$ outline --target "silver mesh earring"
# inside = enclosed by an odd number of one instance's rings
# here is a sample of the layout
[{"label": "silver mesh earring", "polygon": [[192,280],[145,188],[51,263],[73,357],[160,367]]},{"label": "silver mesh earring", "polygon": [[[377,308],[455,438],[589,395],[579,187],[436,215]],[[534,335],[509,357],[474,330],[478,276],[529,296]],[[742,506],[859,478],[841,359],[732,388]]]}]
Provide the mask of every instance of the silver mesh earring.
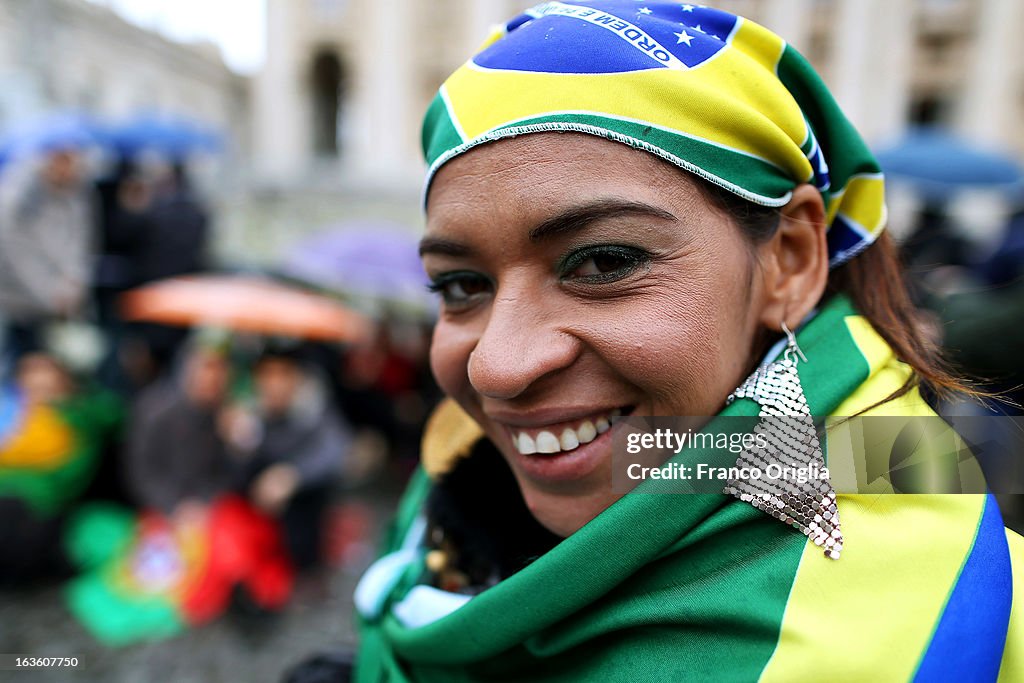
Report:
[{"label": "silver mesh earring", "polygon": [[[760,406],[759,420],[754,430],[754,446],[742,452],[736,462],[737,467],[756,468],[762,472],[772,471],[795,471],[801,467],[807,472],[821,472],[825,465],[816,430],[797,370],[798,359],[808,362],[791,331],[783,322],[782,327],[788,339],[782,359],[759,367],[727,398],[727,405],[738,398],[749,398]],[[724,491],[798,529],[824,550],[827,558],[838,559],[843,546],[835,492],[827,478],[809,477],[802,483],[796,475],[778,478],[730,479]]]}]

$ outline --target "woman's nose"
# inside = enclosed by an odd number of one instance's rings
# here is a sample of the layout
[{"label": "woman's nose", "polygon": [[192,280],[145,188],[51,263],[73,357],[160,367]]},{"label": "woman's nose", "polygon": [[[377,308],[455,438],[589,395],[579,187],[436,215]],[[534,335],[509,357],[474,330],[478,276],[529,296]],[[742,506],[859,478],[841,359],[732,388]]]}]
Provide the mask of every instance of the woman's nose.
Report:
[{"label": "woman's nose", "polygon": [[481,395],[497,399],[510,399],[520,396],[538,381],[571,365],[579,355],[581,343],[579,339],[564,329],[564,324],[555,311],[545,307],[542,297],[496,296],[486,326],[468,360],[468,377],[475,390]]}]

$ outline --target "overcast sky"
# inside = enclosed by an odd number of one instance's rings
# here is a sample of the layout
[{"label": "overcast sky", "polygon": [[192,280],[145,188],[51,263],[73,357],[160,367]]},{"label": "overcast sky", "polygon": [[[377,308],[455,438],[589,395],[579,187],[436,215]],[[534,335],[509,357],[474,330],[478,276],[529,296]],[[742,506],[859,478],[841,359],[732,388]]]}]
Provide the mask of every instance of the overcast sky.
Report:
[{"label": "overcast sky", "polygon": [[237,71],[250,74],[259,69],[264,60],[264,27],[265,15],[264,0],[89,0],[97,4],[109,6],[126,19],[149,29],[157,31],[173,39],[185,41],[208,39],[220,46],[227,64]]}]

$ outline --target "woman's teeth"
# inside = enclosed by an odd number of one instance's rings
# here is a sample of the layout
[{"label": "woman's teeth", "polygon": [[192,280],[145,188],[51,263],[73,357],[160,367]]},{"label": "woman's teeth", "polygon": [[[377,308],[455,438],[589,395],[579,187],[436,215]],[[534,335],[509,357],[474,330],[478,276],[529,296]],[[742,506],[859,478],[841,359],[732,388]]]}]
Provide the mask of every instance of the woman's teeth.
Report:
[{"label": "woman's teeth", "polygon": [[524,455],[541,454],[551,454],[573,450],[583,444],[589,443],[602,434],[610,429],[612,419],[621,415],[621,410],[615,409],[605,416],[601,416],[593,420],[585,420],[575,428],[564,428],[556,435],[556,430],[541,430],[532,436],[526,432],[513,433],[513,442],[519,453]]}]

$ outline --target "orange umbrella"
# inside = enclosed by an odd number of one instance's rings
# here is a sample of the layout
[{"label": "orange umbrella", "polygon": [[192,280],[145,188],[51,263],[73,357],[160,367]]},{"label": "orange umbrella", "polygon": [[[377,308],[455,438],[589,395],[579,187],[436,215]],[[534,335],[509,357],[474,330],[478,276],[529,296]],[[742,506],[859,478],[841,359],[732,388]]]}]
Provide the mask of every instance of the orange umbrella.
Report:
[{"label": "orange umbrella", "polygon": [[172,278],[157,282],[126,292],[121,299],[122,314],[128,321],[142,321],[182,326],[213,326],[244,332],[322,340],[359,341],[369,339],[373,325],[369,319],[328,298],[267,280],[249,276],[208,275]]}]

